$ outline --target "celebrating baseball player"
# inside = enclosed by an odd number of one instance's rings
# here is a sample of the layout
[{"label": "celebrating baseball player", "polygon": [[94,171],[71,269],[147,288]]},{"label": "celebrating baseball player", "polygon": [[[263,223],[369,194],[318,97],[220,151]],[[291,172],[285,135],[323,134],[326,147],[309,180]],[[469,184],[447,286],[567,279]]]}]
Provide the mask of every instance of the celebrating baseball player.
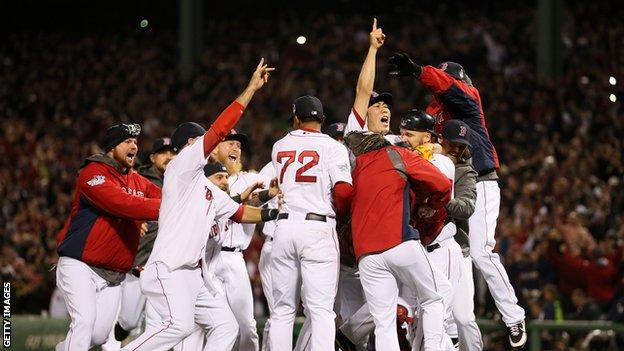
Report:
[{"label": "celebrating baseball player", "polygon": [[295,100],[293,123],[294,130],[275,143],[272,152],[272,160],[283,195],[284,203],[280,212],[275,230],[270,264],[274,303],[269,334],[270,350],[275,351],[292,351],[292,334],[294,319],[298,305],[299,285],[301,285],[301,298],[311,325],[311,336],[308,349],[315,351],[325,351],[334,349],[335,323],[334,302],[337,288],[339,256],[336,232],[336,215],[344,214],[346,198],[351,192],[351,173],[347,149],[341,144],[320,131],[324,116],[322,103],[314,96],[302,96]]},{"label": "celebrating baseball player", "polygon": [[138,151],[137,138],[140,133],[140,126],[136,124],[119,124],[108,128],[100,145],[104,153],[94,155],[85,159],[79,172],[71,212],[58,236],[58,247],[57,284],[65,300],[71,319],[71,323],[66,339],[56,346],[56,350],[87,350],[92,346],[104,344],[112,328],[116,315],[121,293],[120,285],[132,267],[138,247],[142,221],[157,219],[161,200],[161,190],[132,169]]},{"label": "celebrating baseball player", "polygon": [[461,65],[453,62],[444,62],[437,67],[429,66],[421,66],[413,62],[406,53],[393,54],[389,60],[391,76],[412,76],[417,78],[425,88],[433,94],[433,99],[425,111],[436,118],[436,131],[440,130],[444,121],[451,119],[458,119],[466,123],[472,130],[470,141],[473,147],[473,165],[478,174],[477,187],[477,200],[474,212],[469,221],[470,229],[470,254],[476,266],[482,273],[487,282],[491,293],[508,329],[510,346],[520,348],[526,343],[527,337],[525,329],[525,314],[523,308],[519,306],[516,295],[498,255],[494,253],[496,224],[499,212],[500,198],[497,170],[499,166],[498,156],[487,131],[480,95]]},{"label": "celebrating baseball player", "polygon": [[[250,281],[242,251],[248,248],[255,230],[255,224],[244,224],[233,222],[231,226],[231,230],[224,232],[222,243],[221,265],[216,274],[224,284],[227,300],[239,324],[239,337],[235,350],[259,350],[259,344],[253,307],[253,295]],[[228,171],[229,194],[234,198],[241,200],[240,196],[249,188],[269,187],[271,179],[258,174],[243,172],[241,162],[242,150],[248,143],[247,135],[238,133],[233,130],[213,151],[211,156],[225,166]],[[278,194],[279,189],[275,186],[255,194],[258,201],[254,205],[262,205]]]},{"label": "celebrating baseball player", "polygon": [[[158,228],[158,221],[147,221],[148,228],[146,233],[140,240],[136,257],[131,272],[127,274],[126,278],[122,285],[120,311],[118,316],[118,320],[114,328],[114,336],[117,341],[123,341],[129,335],[130,331],[138,327],[140,323],[141,316],[145,308],[145,297],[141,292],[139,281],[140,272],[147,261],[152,249],[156,236]],[[137,172],[149,180],[158,187],[162,188],[164,173],[167,165],[175,156],[170,138],[159,138],[154,141],[149,159],[151,163],[138,168]]]},{"label": "celebrating baseball player", "polygon": [[351,226],[354,248],[366,301],[375,323],[375,345],[377,350],[399,350],[396,322],[399,282],[416,292],[422,311],[425,350],[441,350],[452,344],[443,327],[445,311],[443,296],[450,293],[451,286],[444,274],[427,257],[424,247],[418,242],[419,234],[409,223],[411,210],[416,199],[433,209],[442,208],[451,198],[451,181],[434,166],[415,153],[401,147],[393,146],[379,134],[368,132],[351,132],[344,140],[356,157],[356,165],[353,172],[354,193],[351,205]]},{"label": "celebrating baseball player", "polygon": [[272,219],[272,212],[253,207],[240,205],[231,199],[227,194],[205,178],[203,169],[211,152],[225,137],[238,121],[253,96],[267,81],[272,70],[261,60],[253,74],[247,87],[239,97],[222,112],[207,132],[197,123],[188,122],[181,124],[172,135],[172,143],[178,154],[169,164],[165,173],[163,190],[164,198],[160,212],[158,233],[153,250],[140,278],[142,291],[162,320],[157,327],[150,327],[140,336],[124,348],[124,350],[168,350],[193,332],[196,323],[205,329],[207,334],[206,347],[212,350],[232,350],[238,334],[237,323],[216,281],[206,274],[205,249],[215,219],[230,218],[239,222],[255,222]]}]

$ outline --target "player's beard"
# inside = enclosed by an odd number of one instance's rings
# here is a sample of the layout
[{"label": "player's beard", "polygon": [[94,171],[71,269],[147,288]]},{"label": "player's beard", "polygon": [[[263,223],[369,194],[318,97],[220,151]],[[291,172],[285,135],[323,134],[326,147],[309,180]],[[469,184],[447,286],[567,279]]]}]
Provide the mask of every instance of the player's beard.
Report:
[{"label": "player's beard", "polygon": [[232,175],[242,171],[242,164],[239,158],[234,162],[225,162],[224,164],[229,175]]}]

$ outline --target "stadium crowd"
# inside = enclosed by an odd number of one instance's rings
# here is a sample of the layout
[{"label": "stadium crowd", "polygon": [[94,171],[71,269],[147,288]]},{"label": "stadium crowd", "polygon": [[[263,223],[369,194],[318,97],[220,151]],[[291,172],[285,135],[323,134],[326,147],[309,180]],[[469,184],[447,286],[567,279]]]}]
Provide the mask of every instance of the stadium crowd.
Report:
[{"label": "stadium crowd", "polygon": [[[2,251],[0,262],[3,278],[12,280],[16,313],[39,313],[46,310],[55,284],[51,268],[56,260],[56,236],[69,211],[75,174],[82,159],[98,151],[97,143],[105,127],[117,122],[138,122],[144,128],[139,147],[144,156],[155,138],[168,135],[179,122],[191,120],[210,122],[245,83],[249,72],[244,71],[261,55],[277,67],[273,83],[252,104],[238,127],[251,138],[251,147],[243,157],[247,168],[258,170],[268,161],[272,143],[285,133],[293,98],[307,92],[318,96],[326,107],[327,122],[345,121],[353,98],[357,76],[368,40],[369,15],[353,16],[316,12],[303,16],[290,11],[276,19],[245,18],[245,27],[223,18],[206,21],[204,51],[190,81],[182,78],[178,71],[176,36],[171,32],[129,29],[115,34],[13,33],[0,43],[0,212]],[[530,319],[609,319],[624,322],[624,214],[624,123],[620,102],[610,102],[609,93],[623,98],[621,84],[609,85],[609,76],[624,80],[619,71],[624,59],[624,27],[610,24],[616,14],[597,23],[593,16],[606,9],[596,3],[568,4],[563,35],[563,66],[560,80],[539,82],[536,77],[536,26],[534,8],[517,9],[503,5],[487,10],[477,9],[458,13],[444,6],[415,9],[409,2],[378,14],[379,22],[389,37],[379,59],[376,89],[395,94],[392,123],[396,132],[401,115],[413,107],[426,106],[425,91],[413,82],[393,80],[385,74],[384,61],[394,51],[407,51],[421,63],[435,64],[445,60],[460,61],[482,94],[489,130],[501,159],[501,210],[497,230],[500,252],[519,297]],[[255,265],[259,256],[260,238],[247,253],[255,294],[263,294]],[[484,287],[477,294],[478,315],[496,318],[496,309]],[[306,45],[298,45],[294,39],[303,33],[308,37]],[[266,313],[258,305],[258,314]]]}]

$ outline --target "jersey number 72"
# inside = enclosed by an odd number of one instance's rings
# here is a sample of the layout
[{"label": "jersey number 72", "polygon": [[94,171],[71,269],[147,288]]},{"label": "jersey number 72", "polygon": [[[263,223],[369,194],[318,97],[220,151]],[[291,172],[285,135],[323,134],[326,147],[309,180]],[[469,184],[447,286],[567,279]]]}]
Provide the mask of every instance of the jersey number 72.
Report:
[{"label": "jersey number 72", "polygon": [[[276,154],[277,162],[281,164],[283,159],[286,159],[280,173],[280,184],[283,183],[284,174],[289,165],[291,165],[296,159],[302,166],[296,170],[295,182],[306,183],[314,183],[318,180],[316,176],[302,174],[319,163],[319,154],[313,150],[305,150],[300,153],[298,157],[297,156],[296,151],[281,151]],[[304,164],[305,159],[310,160]]]}]

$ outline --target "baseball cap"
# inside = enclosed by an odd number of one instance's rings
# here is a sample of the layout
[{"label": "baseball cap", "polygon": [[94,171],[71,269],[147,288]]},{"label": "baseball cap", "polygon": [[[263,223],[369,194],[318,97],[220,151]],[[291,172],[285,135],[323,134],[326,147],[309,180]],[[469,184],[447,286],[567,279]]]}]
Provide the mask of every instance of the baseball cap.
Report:
[{"label": "baseball cap", "polygon": [[226,167],[222,164],[218,162],[214,162],[210,163],[207,163],[203,168],[205,176],[208,177],[216,173],[223,172],[227,172],[227,171]]},{"label": "baseball cap", "polygon": [[140,135],[141,129],[140,124],[118,124],[110,127],[106,130],[104,137],[100,143],[100,147],[106,152],[107,152],[114,148],[122,142],[127,139],[131,138],[135,138]]},{"label": "baseball cap", "polygon": [[335,139],[339,138],[343,138],[346,126],[346,123],[342,123],[338,122],[340,123],[335,123],[328,125],[325,129],[325,134],[329,135],[331,138]]},{"label": "baseball cap", "polygon": [[155,140],[153,144],[151,154],[154,154],[165,151],[173,151],[173,146],[170,138],[168,137],[163,137]]},{"label": "baseball cap", "polygon": [[177,127],[171,136],[171,140],[174,152],[179,152],[186,144],[189,138],[194,138],[203,135],[206,131],[203,127],[198,124],[194,122],[184,122]]},{"label": "baseball cap", "polygon": [[451,142],[463,144],[469,147],[473,147],[472,146],[469,140],[470,138],[471,128],[465,123],[461,121],[457,120],[448,120],[443,125],[441,133],[443,138]]},{"label": "baseball cap", "polygon": [[454,62],[449,61],[441,63],[438,67],[438,68],[447,73],[456,79],[464,81],[466,78],[465,70],[464,69],[460,64],[455,62]]},{"label": "baseball cap", "polygon": [[301,120],[307,120],[311,119],[322,120],[324,119],[323,107],[321,101],[317,98],[313,96],[309,95],[305,95],[298,98],[294,101],[293,108],[293,114]]},{"label": "baseball cap", "polygon": [[228,135],[224,138],[225,141],[232,140],[238,141],[241,143],[241,147],[244,148],[247,146],[249,140],[248,139],[247,135],[241,133],[237,133],[236,130],[232,129]]},{"label": "baseball cap", "polygon": [[391,94],[387,92],[378,93],[373,91],[369,100],[369,104],[368,105],[369,107],[374,104],[380,101],[381,101],[385,102],[387,106],[391,108],[393,99],[392,94]]}]

